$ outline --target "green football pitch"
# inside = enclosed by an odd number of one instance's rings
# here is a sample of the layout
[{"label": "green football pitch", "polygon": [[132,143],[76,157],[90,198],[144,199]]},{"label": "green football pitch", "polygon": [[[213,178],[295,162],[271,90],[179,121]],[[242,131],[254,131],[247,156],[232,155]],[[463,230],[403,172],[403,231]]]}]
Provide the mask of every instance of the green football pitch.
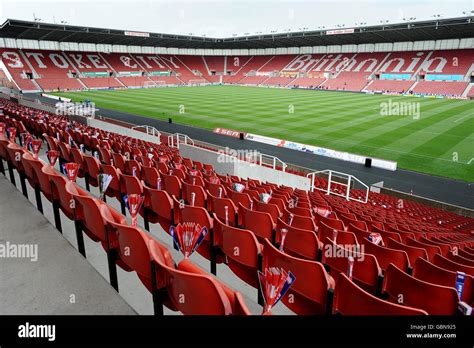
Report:
[{"label": "green football pitch", "polygon": [[204,86],[200,87],[181,87],[54,93],[78,101],[88,99],[95,103],[97,108],[106,108],[166,120],[172,116],[173,122],[211,129],[219,127],[247,132],[396,161],[401,168],[473,182],[474,178],[474,101],[373,95],[339,92],[230,86]]}]

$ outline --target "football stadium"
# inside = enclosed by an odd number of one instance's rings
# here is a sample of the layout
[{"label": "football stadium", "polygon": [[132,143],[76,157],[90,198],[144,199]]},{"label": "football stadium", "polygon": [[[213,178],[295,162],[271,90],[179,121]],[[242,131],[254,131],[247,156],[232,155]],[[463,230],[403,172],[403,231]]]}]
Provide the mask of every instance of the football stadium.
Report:
[{"label": "football stadium", "polygon": [[[441,2],[419,1],[392,4],[391,11],[374,1],[335,2],[355,10],[344,15],[345,24],[324,17],[329,1],[283,2],[267,11],[286,11],[294,29],[253,29],[273,22],[246,10],[247,2],[138,1],[163,23],[141,20],[139,14],[123,13],[105,0],[97,1],[97,11],[105,7],[115,19],[80,17],[91,3],[56,1],[57,8],[46,13],[47,2],[38,1],[27,16],[9,0],[0,27],[0,299],[0,319],[6,328],[0,336],[0,346],[91,342],[82,332],[97,332],[99,343],[123,343],[145,333],[156,336],[157,326],[169,331],[169,342],[176,342],[179,327],[190,332],[184,343],[201,334],[209,342],[216,340],[197,327],[203,324],[234,336],[236,327],[261,336],[257,328],[286,328],[289,335],[330,335],[335,341],[368,343],[423,344],[439,342],[453,346],[473,342],[474,262],[474,12],[464,0],[453,2],[445,14],[434,14],[449,7]],[[310,27],[301,11],[321,8]],[[371,327],[375,334],[357,335],[357,324]],[[184,23],[166,27],[167,13],[171,22],[175,12]],[[272,5],[273,1],[256,1],[254,10]],[[231,33],[246,16],[241,34]],[[215,9],[215,24],[204,14]],[[102,328],[118,329],[113,338]],[[244,335],[235,341],[243,344],[250,339]],[[342,327],[351,337],[338,337]],[[220,316],[236,316],[228,321]],[[254,342],[274,342],[263,338]]]}]

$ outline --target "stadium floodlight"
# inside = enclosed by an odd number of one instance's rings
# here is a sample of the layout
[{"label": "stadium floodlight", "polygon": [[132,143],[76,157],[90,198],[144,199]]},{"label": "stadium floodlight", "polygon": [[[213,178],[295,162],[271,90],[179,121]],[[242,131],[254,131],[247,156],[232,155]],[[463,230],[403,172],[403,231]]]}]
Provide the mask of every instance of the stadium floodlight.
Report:
[{"label": "stadium floodlight", "polygon": [[59,23],[64,24],[68,24],[68,21],[63,20]]},{"label": "stadium floodlight", "polygon": [[466,14],[474,14],[474,10],[469,10],[471,11],[464,11],[461,13]]}]

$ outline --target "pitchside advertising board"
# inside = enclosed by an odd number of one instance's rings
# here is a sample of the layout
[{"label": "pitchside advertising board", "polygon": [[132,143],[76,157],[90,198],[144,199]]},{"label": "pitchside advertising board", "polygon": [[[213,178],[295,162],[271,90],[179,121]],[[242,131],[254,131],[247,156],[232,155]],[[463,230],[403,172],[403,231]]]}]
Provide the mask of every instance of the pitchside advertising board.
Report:
[{"label": "pitchside advertising board", "polygon": [[[249,133],[244,133],[244,139],[254,141],[270,145],[287,148],[294,150],[337,159],[354,163],[365,164],[367,157],[346,152],[343,152],[316,146],[303,144],[275,138]],[[371,158],[373,167],[394,171],[397,169],[397,162],[375,158]],[[214,128],[214,133],[225,135],[237,138],[240,138],[240,131],[222,128]]]}]

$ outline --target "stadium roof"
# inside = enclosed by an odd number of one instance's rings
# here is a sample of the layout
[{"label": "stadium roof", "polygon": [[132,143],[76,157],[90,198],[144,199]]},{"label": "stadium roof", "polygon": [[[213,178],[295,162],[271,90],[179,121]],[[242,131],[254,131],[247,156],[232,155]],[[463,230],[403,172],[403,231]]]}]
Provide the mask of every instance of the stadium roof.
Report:
[{"label": "stadium roof", "polygon": [[387,23],[379,25],[349,28],[325,29],[317,31],[293,32],[253,35],[228,38],[216,38],[120,30],[47,23],[8,19],[0,26],[0,37],[6,38],[102,44],[187,48],[216,49],[240,49],[288,47],[316,46],[413,41],[455,39],[474,37],[474,16],[446,19],[399,23],[395,24]]}]

